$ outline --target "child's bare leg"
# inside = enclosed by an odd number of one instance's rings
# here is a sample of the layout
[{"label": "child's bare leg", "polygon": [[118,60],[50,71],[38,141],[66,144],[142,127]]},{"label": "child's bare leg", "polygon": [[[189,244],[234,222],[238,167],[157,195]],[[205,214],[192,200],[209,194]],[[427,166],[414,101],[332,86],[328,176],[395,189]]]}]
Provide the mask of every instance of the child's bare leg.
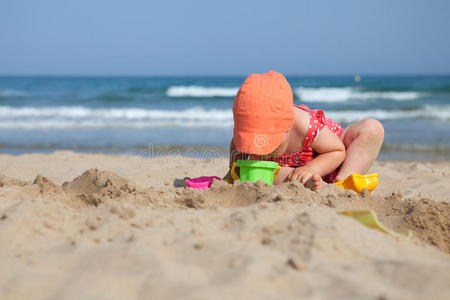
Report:
[{"label": "child's bare leg", "polygon": [[353,173],[364,174],[366,173],[374,161],[377,157],[383,142],[384,136],[384,129],[381,123],[374,119],[365,119],[352,124],[345,128],[342,136],[342,140],[346,149],[346,158],[341,166],[336,179],[339,181],[343,180]]}]

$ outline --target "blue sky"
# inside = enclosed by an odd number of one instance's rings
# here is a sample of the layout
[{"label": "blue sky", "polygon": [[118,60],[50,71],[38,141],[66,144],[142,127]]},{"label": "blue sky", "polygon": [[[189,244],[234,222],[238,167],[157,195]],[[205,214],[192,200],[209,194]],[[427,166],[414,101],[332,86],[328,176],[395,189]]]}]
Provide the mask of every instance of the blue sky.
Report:
[{"label": "blue sky", "polygon": [[450,74],[450,1],[440,0],[417,1],[413,0],[344,1],[281,1],[238,1],[232,0],[220,1],[80,0],[0,0],[0,74],[88,75],[240,75],[272,69],[288,74]]}]

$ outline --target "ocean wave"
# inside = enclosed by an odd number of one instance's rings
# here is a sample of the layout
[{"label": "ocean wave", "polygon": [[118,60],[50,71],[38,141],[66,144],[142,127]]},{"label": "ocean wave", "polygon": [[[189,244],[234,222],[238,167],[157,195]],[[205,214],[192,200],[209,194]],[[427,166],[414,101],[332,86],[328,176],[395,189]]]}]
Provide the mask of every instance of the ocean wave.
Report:
[{"label": "ocean wave", "polygon": [[170,97],[197,97],[201,98],[206,97],[235,97],[238,90],[238,88],[214,87],[192,86],[170,86],[166,92],[166,95]]},{"label": "ocean wave", "polygon": [[415,119],[433,119],[445,121],[450,121],[450,106],[426,106],[422,108],[417,110],[382,110],[378,109],[365,111],[356,111],[352,110],[336,111],[326,111],[325,113],[327,118],[331,118],[339,122],[349,123],[361,120],[367,118],[374,118],[381,121],[388,120]]},{"label": "ocean wave", "polygon": [[310,88],[304,87],[298,87],[293,89],[296,96],[304,102],[343,102],[355,100],[363,100],[386,99],[399,101],[414,100],[422,97],[426,94],[412,91],[364,91],[358,88],[348,87],[339,87],[341,88],[333,87]]},{"label": "ocean wave", "polygon": [[443,155],[450,156],[450,145],[441,144],[435,145],[437,144],[397,144],[385,142],[382,147],[382,151],[387,152],[397,152],[403,151],[401,152],[421,153],[438,154]]},{"label": "ocean wave", "polygon": [[[409,91],[367,91],[354,87],[320,87],[316,88],[304,87],[297,87],[292,89],[296,97],[305,102],[344,102],[358,100],[367,100],[384,99],[398,101],[415,100],[427,95],[423,92]],[[172,86],[167,89],[166,94],[167,96],[176,98],[179,97],[211,98],[216,97],[234,97],[238,91],[238,87],[208,87],[191,85],[193,86]]]},{"label": "ocean wave", "polygon": [[185,110],[165,110],[134,108],[116,108],[104,109],[83,107],[79,106],[75,107],[20,107],[0,106],[0,129],[49,129],[53,128],[57,129],[72,128],[140,128],[181,127],[205,127],[226,128],[233,127],[233,118],[231,110],[222,110],[212,109],[208,110],[198,107]]},{"label": "ocean wave", "polygon": [[25,96],[28,94],[25,92],[20,90],[10,89],[0,89],[0,97],[14,97],[21,96]]},{"label": "ocean wave", "polygon": [[131,129],[133,128],[137,129],[152,128],[233,128],[233,121],[226,122],[200,121],[172,120],[141,121],[127,122],[123,120],[119,121],[97,120],[53,120],[31,121],[31,120],[23,122],[8,122],[4,120],[0,120],[0,129],[25,129],[29,130],[34,129],[81,129],[86,128],[90,129],[97,128],[127,128]]},{"label": "ocean wave", "polygon": [[80,119],[90,119],[113,120],[121,119],[128,120],[157,119],[184,120],[201,121],[201,120],[224,121],[232,119],[232,114],[231,110],[220,110],[214,109],[208,110],[198,107],[185,110],[165,110],[134,108],[91,108],[79,106],[72,107],[68,106],[54,107],[22,107],[0,106],[0,118],[6,119],[11,118],[28,118],[32,117],[39,118],[57,118]]},{"label": "ocean wave", "polygon": [[[233,128],[233,117],[231,109],[206,109],[198,107],[182,110],[162,110],[138,108],[115,108],[105,109],[84,107],[80,106],[74,107],[22,107],[0,106],[0,129],[45,129],[84,128],[159,128],[163,127],[190,128]],[[414,110],[377,110],[357,111],[353,110],[333,111],[325,111],[326,116],[339,122],[348,123],[367,118],[375,118],[382,121],[387,120],[416,119],[434,119],[444,121],[450,121],[450,105],[442,106],[427,106]]]}]

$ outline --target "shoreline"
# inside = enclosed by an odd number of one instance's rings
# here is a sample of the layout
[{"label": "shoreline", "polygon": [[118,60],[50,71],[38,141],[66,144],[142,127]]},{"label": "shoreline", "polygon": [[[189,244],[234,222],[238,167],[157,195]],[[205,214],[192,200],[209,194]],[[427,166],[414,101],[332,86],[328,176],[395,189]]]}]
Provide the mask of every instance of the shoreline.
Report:
[{"label": "shoreline", "polygon": [[[219,156],[228,157],[229,146],[191,145],[166,144],[158,145],[141,145],[133,147],[126,147],[115,145],[95,147],[91,146],[86,146],[72,147],[65,149],[55,145],[55,148],[45,145],[38,145],[35,147],[31,147],[23,145],[17,145],[12,148],[6,144],[0,144],[0,155],[6,155],[19,156],[33,153],[50,154],[57,152],[64,151],[87,154],[101,154],[127,156],[158,157],[161,156],[183,156],[205,158]],[[381,148],[379,156],[377,160],[382,161],[450,161],[450,146],[420,146],[396,144],[385,144]]]}]

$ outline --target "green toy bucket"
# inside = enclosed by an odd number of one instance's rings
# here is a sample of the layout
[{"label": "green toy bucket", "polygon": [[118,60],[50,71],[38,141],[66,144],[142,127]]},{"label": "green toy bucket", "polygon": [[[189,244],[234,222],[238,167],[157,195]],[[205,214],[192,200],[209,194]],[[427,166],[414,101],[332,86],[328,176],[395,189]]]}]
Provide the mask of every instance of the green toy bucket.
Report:
[{"label": "green toy bucket", "polygon": [[[234,180],[247,181],[251,181],[255,182],[261,180],[268,184],[273,184],[273,181],[277,176],[281,167],[275,162],[267,161],[245,160],[239,160],[233,164],[231,171],[232,176]],[[240,176],[237,175],[234,168],[239,167],[240,171]]]}]

